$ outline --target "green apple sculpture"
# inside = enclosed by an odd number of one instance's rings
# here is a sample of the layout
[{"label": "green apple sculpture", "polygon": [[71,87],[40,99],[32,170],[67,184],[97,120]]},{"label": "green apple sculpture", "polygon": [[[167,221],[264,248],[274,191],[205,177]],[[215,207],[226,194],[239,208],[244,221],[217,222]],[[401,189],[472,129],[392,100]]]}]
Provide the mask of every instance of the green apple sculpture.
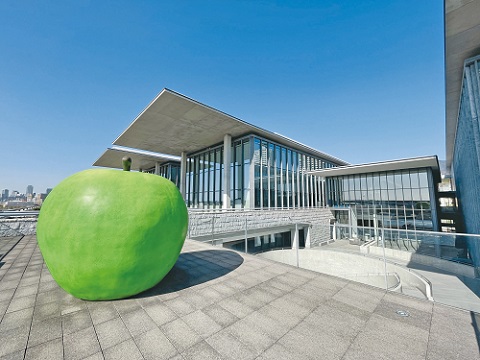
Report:
[{"label": "green apple sculpture", "polygon": [[[188,225],[188,213],[180,192],[172,182],[160,176],[138,172],[121,171],[109,169],[95,169],[80,172],[68,177],[53,189],[43,204],[38,218],[37,231],[38,244],[51,275],[62,288],[76,297],[88,300],[107,300],[123,298],[137,294],[154,286],[169,272],[177,260],[184,242]],[[124,170],[130,170],[131,159],[124,159]]]}]

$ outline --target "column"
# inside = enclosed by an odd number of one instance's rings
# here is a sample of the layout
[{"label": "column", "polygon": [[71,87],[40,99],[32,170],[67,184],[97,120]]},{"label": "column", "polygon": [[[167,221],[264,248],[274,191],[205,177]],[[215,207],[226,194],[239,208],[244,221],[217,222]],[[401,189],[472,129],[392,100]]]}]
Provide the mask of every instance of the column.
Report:
[{"label": "column", "polygon": [[311,226],[306,226],[305,228],[304,226],[305,242],[305,248],[310,248],[311,246]]},{"label": "column", "polygon": [[230,170],[231,162],[231,135],[227,134],[224,136],[223,153],[223,159],[224,169],[222,183],[222,208],[231,208],[230,190],[230,186],[231,168]]},{"label": "column", "polygon": [[295,228],[291,230],[292,245],[292,249],[298,249],[299,247],[299,235],[298,228],[297,224],[295,224]]},{"label": "column", "polygon": [[180,193],[181,193],[184,200],[186,200],[186,167],[187,157],[186,152],[182,152],[181,154],[180,171]]},{"label": "column", "polygon": [[156,162],[155,165],[155,175],[160,175],[160,166],[159,162]]}]

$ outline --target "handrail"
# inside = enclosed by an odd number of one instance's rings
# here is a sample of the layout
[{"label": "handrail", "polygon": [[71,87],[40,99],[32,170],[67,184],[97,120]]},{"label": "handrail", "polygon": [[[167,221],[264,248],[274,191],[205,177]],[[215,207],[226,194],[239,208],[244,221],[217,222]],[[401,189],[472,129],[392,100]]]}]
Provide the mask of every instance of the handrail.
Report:
[{"label": "handrail", "polygon": [[39,213],[39,211],[0,211],[0,218],[7,218],[26,217],[38,217]]}]

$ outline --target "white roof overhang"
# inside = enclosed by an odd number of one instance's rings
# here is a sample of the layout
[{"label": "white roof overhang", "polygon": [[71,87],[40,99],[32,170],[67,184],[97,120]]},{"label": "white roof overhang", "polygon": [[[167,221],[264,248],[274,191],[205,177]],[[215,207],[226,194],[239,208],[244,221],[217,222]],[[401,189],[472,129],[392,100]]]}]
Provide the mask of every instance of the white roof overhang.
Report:
[{"label": "white roof overhang", "polygon": [[130,149],[108,148],[93,165],[96,166],[123,169],[122,160],[124,156],[128,156],[132,159],[131,170],[149,169],[155,167],[156,163],[164,163],[170,161],[180,161],[180,159],[176,157],[168,156],[161,154],[156,154],[139,151],[135,149]]},{"label": "white roof overhang", "polygon": [[288,147],[318,156],[337,165],[345,165],[349,163],[330,155],[316,150],[279,134],[265,130],[236,118],[168,89],[163,89],[159,95],[154,99],[113,143],[115,145],[178,156],[183,152],[191,154],[218,144],[222,143],[225,135],[229,133],[234,139],[247,134],[256,134]]},{"label": "white roof overhang", "polygon": [[424,157],[421,157],[372,163],[346,166],[316,170],[308,172],[310,174],[321,177],[328,177],[349,175],[400,170],[424,168],[432,168],[437,181],[440,179],[440,171],[437,156],[428,156]]}]

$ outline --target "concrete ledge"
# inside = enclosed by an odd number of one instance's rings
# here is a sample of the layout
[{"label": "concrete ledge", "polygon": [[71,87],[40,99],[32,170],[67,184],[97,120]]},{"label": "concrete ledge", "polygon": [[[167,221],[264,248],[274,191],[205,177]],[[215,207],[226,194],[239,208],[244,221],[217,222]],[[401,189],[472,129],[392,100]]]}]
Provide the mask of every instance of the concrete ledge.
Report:
[{"label": "concrete ledge", "polygon": [[[358,254],[346,253],[327,250],[318,250],[302,249],[298,251],[298,263],[300,268],[302,268],[335,276],[381,288],[385,288],[385,265],[382,259],[368,257]],[[395,289],[400,290],[399,281],[417,289],[429,300],[433,301],[431,285],[429,281],[422,276],[407,268],[401,265],[387,261],[387,282],[389,290]],[[297,266],[297,250],[275,250],[256,255],[258,256],[294,266]]]}]

